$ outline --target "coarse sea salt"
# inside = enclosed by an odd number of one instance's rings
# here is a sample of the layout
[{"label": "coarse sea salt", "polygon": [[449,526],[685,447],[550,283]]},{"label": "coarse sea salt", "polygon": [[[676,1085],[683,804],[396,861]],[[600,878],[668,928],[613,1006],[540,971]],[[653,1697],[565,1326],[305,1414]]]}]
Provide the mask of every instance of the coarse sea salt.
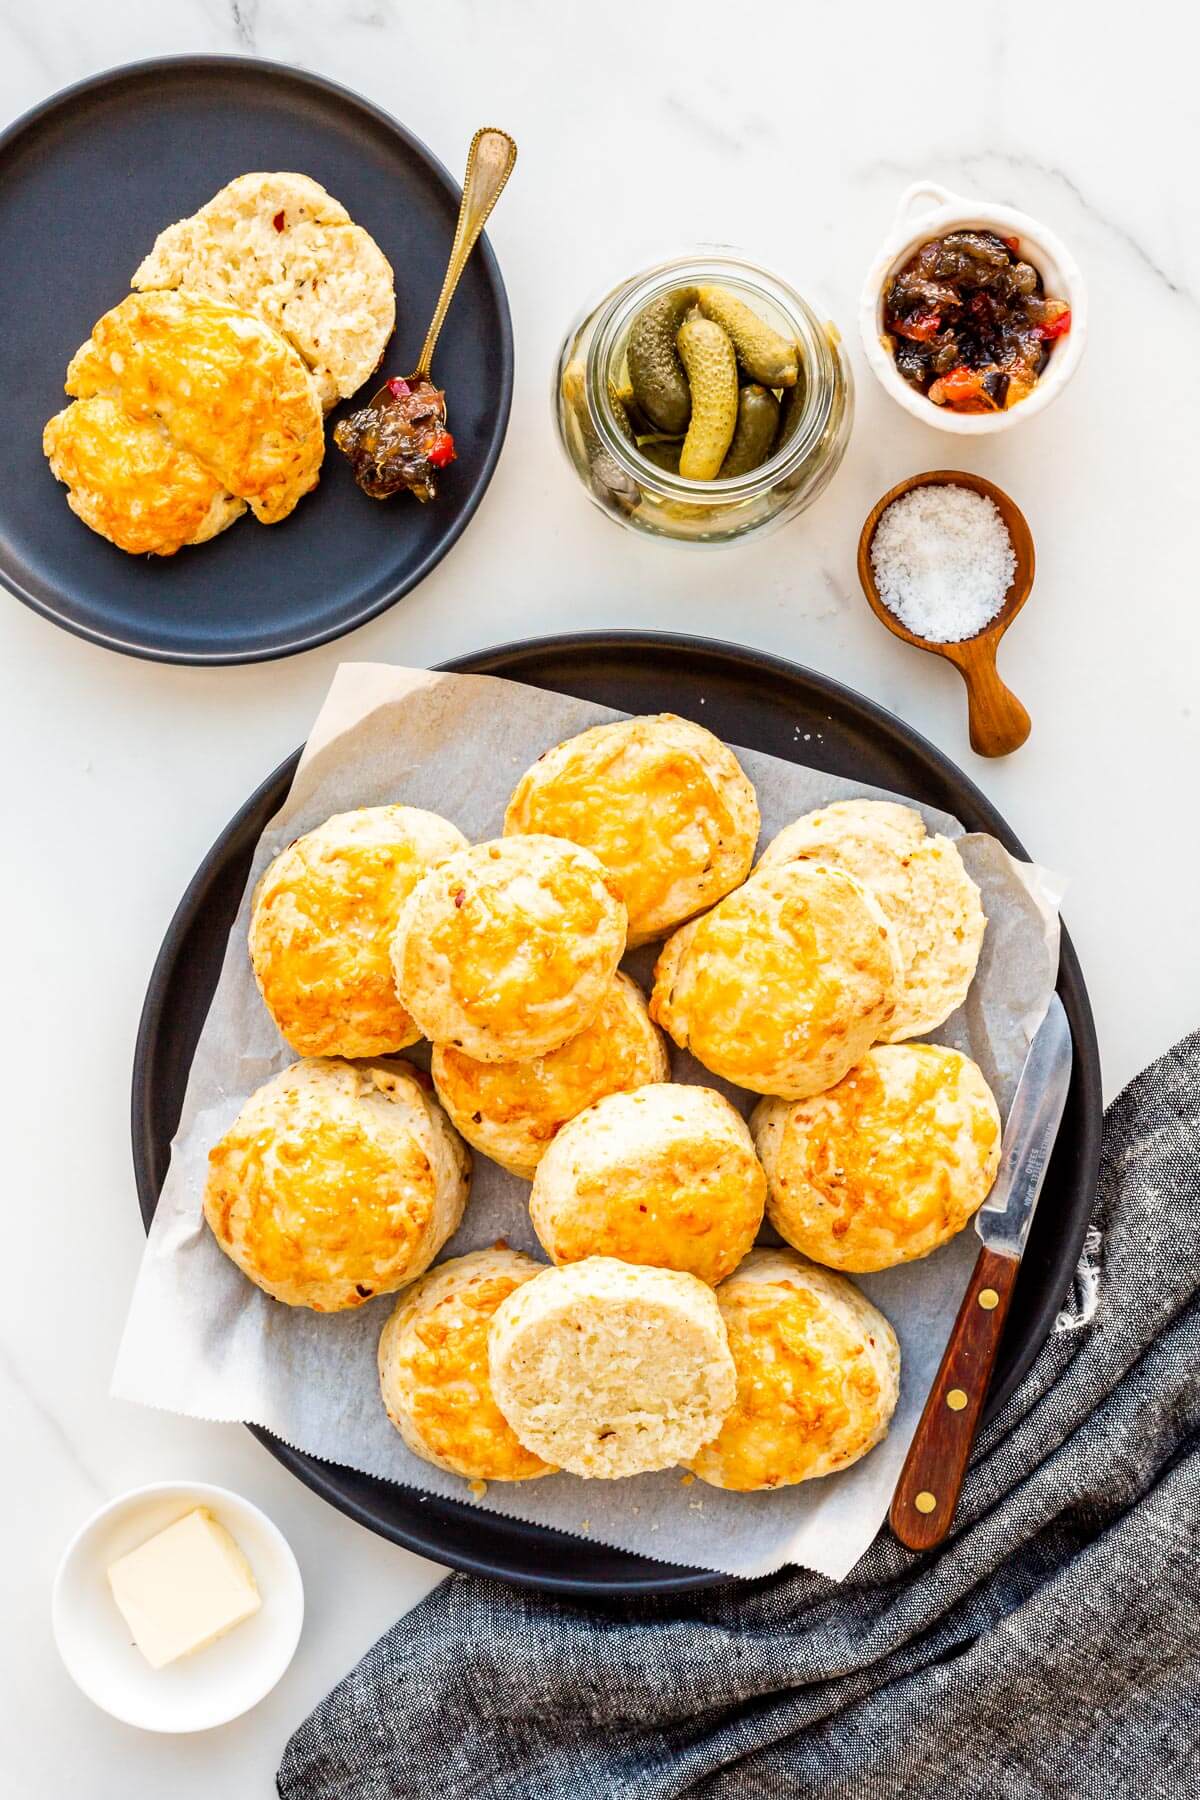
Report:
[{"label": "coarse sea salt", "polygon": [[1017,565],[1012,543],[999,511],[991,499],[968,488],[948,483],[914,487],[886,508],[877,525],[871,544],[871,561],[879,596],[886,606],[913,634],[937,643],[958,642],[975,636],[1000,612]]}]

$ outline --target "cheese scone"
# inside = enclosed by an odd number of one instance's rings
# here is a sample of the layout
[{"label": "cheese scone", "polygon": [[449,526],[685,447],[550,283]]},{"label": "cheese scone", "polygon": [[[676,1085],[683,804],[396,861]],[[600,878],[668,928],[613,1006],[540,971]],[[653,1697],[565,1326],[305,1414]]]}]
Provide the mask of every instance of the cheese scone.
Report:
[{"label": "cheese scone", "polygon": [[787,1250],[756,1250],[716,1292],[737,1375],[736,1398],[720,1429],[688,1463],[696,1475],[714,1487],[745,1492],[774,1489],[828,1474],[858,1461],[885,1436],[899,1396],[900,1349],[892,1326],[853,1284]]},{"label": "cheese scone", "polygon": [[756,793],[731,750],[707,729],[669,713],[596,726],[548,750],[523,776],[506,808],[505,834],[543,833],[571,840],[592,850],[620,885],[629,913],[630,947],[659,938],[739,885],[750,870],[760,825]]},{"label": "cheese scone", "polygon": [[688,1272],[714,1287],[736,1268],[751,1247],[762,1222],[767,1182],[745,1122],[722,1095],[701,1086],[664,1083],[604,1098],[565,1126],[538,1165],[530,1199],[530,1217],[540,1241],[555,1264],[567,1264],[595,1255]]},{"label": "cheese scone", "polygon": [[195,213],[164,229],[130,282],[135,290],[189,289],[257,315],[285,337],[311,370],[325,410],[356,391],[379,366],[396,320],[393,269],[374,240],[320,184],[306,175],[289,172],[254,172],[235,178]]},{"label": "cheese scone", "polygon": [[185,546],[201,544],[231,526],[245,511],[245,501],[230,493],[190,452],[180,447],[155,419],[134,419],[110,396],[75,401],[48,421],[43,433],[43,449],[55,477],[67,487],[68,505],[87,526],[129,554],[172,555]]},{"label": "cheese scone", "polygon": [[713,1437],[735,1397],[735,1372],[714,1290],[691,1275],[594,1257],[562,1268],[547,1269],[517,1289],[496,1311],[489,1334],[489,1366],[493,1397],[522,1444],[545,1461],[581,1476],[609,1479],[670,1467],[690,1456]]},{"label": "cheese scone", "polygon": [[437,814],[405,805],[389,805],[335,815],[288,846],[269,865],[255,888],[249,932],[251,962],[259,990],[282,1036],[299,1055],[359,1058],[388,1054],[416,1043],[421,1034],[395,992],[389,945],[403,905],[418,880],[445,857],[467,846],[462,832]]},{"label": "cheese scone", "polygon": [[891,802],[856,800],[835,803],[804,816],[780,832],[765,849],[758,868],[806,858],[842,867],[870,886],[894,931],[904,971],[903,986],[892,1022],[880,1035],[883,1041],[895,1042],[931,1031],[963,1002],[975,973],[986,927],[979,889],[967,873],[956,845],[943,835],[928,836],[919,811]]},{"label": "cheese scone", "polygon": [[254,1283],[280,1301],[326,1313],[356,1307],[378,1294],[394,1291],[424,1271],[459,1224],[468,1194],[471,1157],[428,1089],[428,1079],[401,1059],[359,1063],[314,1058],[291,1065],[253,1094],[221,1141],[210,1152],[203,1212],[220,1247]]},{"label": "cheese scone", "polygon": [[593,1020],[558,1049],[524,1062],[482,1062],[449,1045],[435,1045],[431,1070],[438,1095],[453,1123],[469,1143],[515,1176],[531,1180],[545,1152],[565,1123],[606,1095],[669,1080],[670,1064],[663,1038],[650,1019],[645,998],[635,982],[618,971]]},{"label": "cheese scone", "polygon": [[625,947],[627,914],[617,885],[591,853],[557,838],[532,836],[488,841],[450,857],[417,883],[403,909],[391,946],[397,993],[423,1034],[437,1044],[449,1044],[482,1061],[528,1060],[549,1053],[586,1027],[600,1010]]},{"label": "cheese scone", "polygon": [[549,1464],[522,1446],[493,1399],[488,1368],[488,1332],[496,1310],[516,1289],[539,1273],[545,1266],[501,1244],[443,1262],[405,1289],[383,1330],[377,1351],[381,1390],[388,1417],[414,1453],[431,1464],[474,1481],[522,1481],[554,1472]]},{"label": "cheese scone", "polygon": [[892,931],[870,889],[842,869],[798,860],[759,870],[739,889],[669,939],[657,962],[650,1011],[675,1041],[714,1073],[755,1092],[797,1098],[819,1092],[837,1082],[890,1025],[900,986],[901,969]]},{"label": "cheese scone", "polygon": [[300,357],[273,328],[246,312],[190,292],[133,294],[103,316],[69,365],[65,391],[83,400],[102,396],[114,400],[135,422],[157,424],[231,494],[246,502],[261,523],[278,523],[317,482],[324,453],[323,419],[316,386]]},{"label": "cheese scone", "polygon": [[884,1045],[873,1047],[837,1085],[818,1096],[797,1101],[765,1099],[752,1116],[751,1127],[768,1179],[768,1217],[783,1239],[817,1262],[852,1272],[872,1271],[924,1257],[961,1230],[988,1196],[1000,1164],[1001,1123],[997,1104],[977,1064],[956,1050],[930,1045]]}]

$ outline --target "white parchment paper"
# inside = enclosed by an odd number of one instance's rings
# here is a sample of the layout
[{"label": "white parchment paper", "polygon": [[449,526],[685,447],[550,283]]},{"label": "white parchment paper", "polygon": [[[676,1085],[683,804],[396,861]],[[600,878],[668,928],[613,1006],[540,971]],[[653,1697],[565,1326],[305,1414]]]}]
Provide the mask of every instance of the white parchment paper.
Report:
[{"label": "white parchment paper", "polygon": [[[794,1561],[841,1580],[871,1542],[882,1520],[979,1245],[970,1230],[927,1260],[860,1279],[862,1287],[893,1322],[902,1347],[902,1392],[889,1437],[863,1461],[837,1475],[765,1495],[729,1495],[672,1471],[609,1484],[560,1475],[525,1484],[492,1484],[484,1494],[413,1456],[388,1421],[378,1393],[375,1344],[394,1301],[384,1296],[353,1313],[325,1316],[276,1303],[253,1286],[218,1249],[201,1216],[207,1152],[232,1122],[248,1094],[295,1058],[277,1034],[257,992],[245,947],[251,892],[262,869],[285,845],[335,812],[394,801],[430,808],[453,820],[473,842],[499,834],[506,800],[521,773],[546,747],[591,725],[623,716],[601,706],[491,678],[347,663],[338,669],[285,803],[261,837],[192,1068],[169,1169],[133,1295],[112,1384],[117,1396],[207,1419],[257,1423],[303,1451],[418,1489],[655,1557],[752,1578]],[[988,1077],[1005,1117],[1030,1037],[1044,1014],[1058,969],[1058,882],[1045,871],[1015,861],[988,835],[964,835],[957,820],[922,806],[928,827],[955,837],[982,895],[989,922],[979,969],[967,1002],[934,1037],[971,1053]],[[735,745],[759,795],[765,841],[793,818],[838,797],[899,797]],[[504,1239],[545,1261],[527,1218],[528,1186],[479,1156],[465,1219],[445,1257]],[[715,1079],[685,1054],[673,1051],[674,1078],[720,1087],[747,1114],[756,1099]],[[630,969],[645,983],[656,952],[652,946],[630,958]]]}]

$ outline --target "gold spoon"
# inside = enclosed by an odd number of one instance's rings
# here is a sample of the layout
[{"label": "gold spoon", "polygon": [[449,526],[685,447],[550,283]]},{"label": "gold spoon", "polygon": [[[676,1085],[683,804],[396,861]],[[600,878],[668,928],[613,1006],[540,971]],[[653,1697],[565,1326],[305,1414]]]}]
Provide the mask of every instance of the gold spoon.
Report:
[{"label": "gold spoon", "polygon": [[[910,645],[945,658],[957,668],[967,687],[971,747],[980,755],[992,757],[1008,755],[1026,741],[1031,728],[1029,714],[1017,696],[1002,681],[995,666],[998,643],[1023,606],[1033,584],[1035,561],[1032,535],[1022,512],[1004,491],[982,477],[964,471],[936,470],[910,477],[887,492],[872,509],[861,531],[858,554],[858,569],[863,590],[873,612],[892,633]],[[881,516],[894,501],[918,486],[960,485],[991,499],[999,512],[1014,548],[1015,572],[1001,609],[993,620],[973,637],[957,642],[934,642],[912,632],[893,614],[879,595],[871,561],[871,544]]]},{"label": "gold spoon", "polygon": [[[455,291],[469,257],[509,177],[518,155],[515,141],[502,129],[487,127],[476,131],[468,152],[461,203],[443,285],[414,372],[403,378],[410,386],[430,379],[434,350]],[[371,407],[386,405],[390,396],[386,382],[372,398]]]}]

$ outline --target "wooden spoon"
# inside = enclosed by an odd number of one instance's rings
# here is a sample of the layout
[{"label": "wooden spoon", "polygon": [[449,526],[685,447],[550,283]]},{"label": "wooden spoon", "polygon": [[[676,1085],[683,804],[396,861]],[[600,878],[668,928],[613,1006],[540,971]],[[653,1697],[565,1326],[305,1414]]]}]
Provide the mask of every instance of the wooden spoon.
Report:
[{"label": "wooden spoon", "polygon": [[[874,505],[861,530],[858,552],[858,569],[862,587],[873,612],[894,635],[912,646],[945,658],[958,669],[967,687],[971,747],[980,755],[994,757],[1008,755],[1028,738],[1032,723],[1024,706],[1000,678],[995,662],[999,642],[1025,603],[1033,583],[1035,567],[1034,545],[1026,519],[1011,498],[994,484],[977,475],[965,471],[937,470],[912,476],[893,487]],[[1012,541],[1017,566],[1000,612],[977,636],[954,643],[936,643],[911,632],[880,598],[871,562],[871,543],[882,513],[903,494],[922,486],[951,484],[965,487],[994,501]]]}]

